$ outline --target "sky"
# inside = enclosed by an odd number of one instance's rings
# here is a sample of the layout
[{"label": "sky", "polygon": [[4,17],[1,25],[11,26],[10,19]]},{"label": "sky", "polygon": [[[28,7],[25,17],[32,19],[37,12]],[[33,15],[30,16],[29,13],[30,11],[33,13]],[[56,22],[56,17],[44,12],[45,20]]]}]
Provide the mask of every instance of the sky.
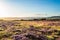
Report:
[{"label": "sky", "polygon": [[60,16],[60,0],[0,0],[0,17],[43,17],[56,16]]}]

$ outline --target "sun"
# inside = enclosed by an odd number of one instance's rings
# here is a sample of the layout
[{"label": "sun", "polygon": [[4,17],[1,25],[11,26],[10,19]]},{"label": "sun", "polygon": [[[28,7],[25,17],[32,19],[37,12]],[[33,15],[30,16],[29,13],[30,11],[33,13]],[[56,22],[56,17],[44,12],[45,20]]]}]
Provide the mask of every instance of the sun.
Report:
[{"label": "sun", "polygon": [[3,2],[0,2],[0,17],[8,17],[9,16],[8,12],[10,11],[8,11],[9,9],[9,8],[7,4]]}]

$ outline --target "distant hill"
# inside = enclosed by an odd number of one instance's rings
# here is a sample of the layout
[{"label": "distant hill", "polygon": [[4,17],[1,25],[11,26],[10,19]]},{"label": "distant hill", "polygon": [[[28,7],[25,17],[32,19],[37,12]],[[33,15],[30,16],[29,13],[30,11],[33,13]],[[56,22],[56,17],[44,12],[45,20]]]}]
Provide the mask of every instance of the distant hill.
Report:
[{"label": "distant hill", "polygon": [[0,19],[7,20],[22,20],[20,19],[25,20],[39,20],[44,19],[42,20],[49,19],[59,19],[60,21],[60,16],[52,16],[50,17],[6,17],[0,18]]},{"label": "distant hill", "polygon": [[60,19],[60,16],[54,16],[50,17],[46,17],[48,18],[51,19]]}]

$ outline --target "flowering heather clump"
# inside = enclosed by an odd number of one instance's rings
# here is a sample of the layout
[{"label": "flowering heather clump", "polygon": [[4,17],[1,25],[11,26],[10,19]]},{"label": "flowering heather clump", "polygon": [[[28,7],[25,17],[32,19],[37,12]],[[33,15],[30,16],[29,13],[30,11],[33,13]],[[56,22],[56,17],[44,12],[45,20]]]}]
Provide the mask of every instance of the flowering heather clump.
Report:
[{"label": "flowering heather clump", "polygon": [[[43,35],[40,35],[40,34],[36,34],[36,32],[34,33],[35,30],[34,27],[32,28],[33,30],[30,30],[31,29],[31,27],[26,30],[29,30],[29,32],[27,31],[25,33],[17,34],[13,37],[14,38],[14,40],[47,40],[47,37]],[[23,29],[24,30],[24,29]],[[23,32],[24,32],[24,31]],[[32,31],[33,31],[33,32]]]}]

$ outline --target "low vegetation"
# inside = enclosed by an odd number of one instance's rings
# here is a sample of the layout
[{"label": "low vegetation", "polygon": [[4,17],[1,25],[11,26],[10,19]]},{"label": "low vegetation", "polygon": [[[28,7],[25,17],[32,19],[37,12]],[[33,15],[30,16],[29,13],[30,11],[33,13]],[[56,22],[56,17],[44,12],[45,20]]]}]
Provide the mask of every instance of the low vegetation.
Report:
[{"label": "low vegetation", "polygon": [[24,21],[18,20],[20,21],[16,20],[0,20],[0,40],[60,40],[60,21],[49,21],[51,20],[47,21],[45,20],[41,21],[43,20],[39,21]]}]

